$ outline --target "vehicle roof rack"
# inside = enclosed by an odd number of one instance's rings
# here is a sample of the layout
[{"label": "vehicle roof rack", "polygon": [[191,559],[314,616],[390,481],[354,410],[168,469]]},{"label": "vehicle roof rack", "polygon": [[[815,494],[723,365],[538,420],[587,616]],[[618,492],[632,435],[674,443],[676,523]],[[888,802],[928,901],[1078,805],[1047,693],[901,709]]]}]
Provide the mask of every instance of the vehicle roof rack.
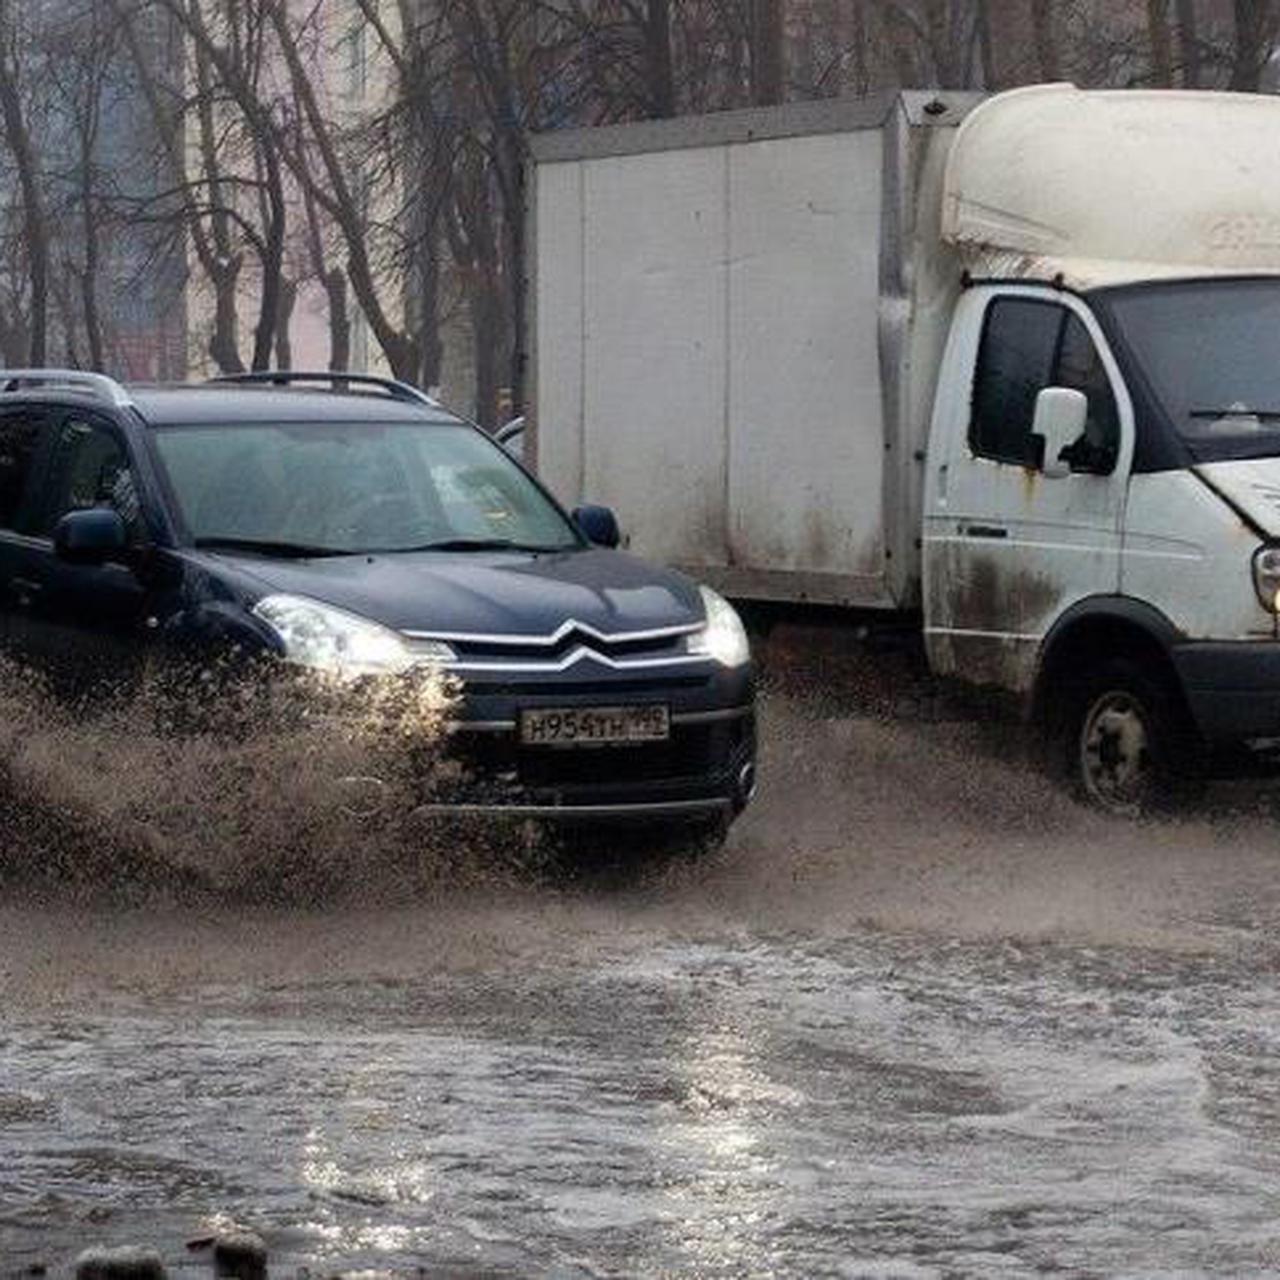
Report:
[{"label": "vehicle roof rack", "polygon": [[366,387],[383,392],[391,398],[405,402],[438,407],[438,402],[426,393],[406,382],[374,375],[341,371],[327,371],[323,372],[284,370],[269,370],[219,375],[210,379],[210,383],[221,384],[284,386],[311,383],[326,384],[336,391],[345,390],[348,386]]},{"label": "vehicle roof rack", "polygon": [[126,388],[114,378],[92,371],[50,368],[12,369],[0,369],[0,393],[13,393],[25,388],[61,388],[89,393],[98,399],[117,407],[129,407],[134,403]]}]

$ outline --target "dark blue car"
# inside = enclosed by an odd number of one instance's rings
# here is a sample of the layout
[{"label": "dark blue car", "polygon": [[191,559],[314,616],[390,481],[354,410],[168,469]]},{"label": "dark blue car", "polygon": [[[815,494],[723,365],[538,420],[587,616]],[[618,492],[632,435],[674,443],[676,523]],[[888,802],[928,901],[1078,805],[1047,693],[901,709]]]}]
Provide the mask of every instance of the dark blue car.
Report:
[{"label": "dark blue car", "polygon": [[10,653],[40,666],[126,672],[165,647],[214,653],[273,654],[289,663],[355,674],[395,673],[435,663],[462,681],[462,707],[451,747],[487,785],[458,804],[498,805],[535,817],[688,820],[724,824],[748,802],[754,787],[755,734],[752,675],[746,636],[734,609],[707,588],[619,552],[616,523],[604,508],[582,508],[571,517],[493,440],[407,385],[355,375],[248,375],[203,385],[129,389],[98,375],[53,371],[0,373],[0,640]]}]

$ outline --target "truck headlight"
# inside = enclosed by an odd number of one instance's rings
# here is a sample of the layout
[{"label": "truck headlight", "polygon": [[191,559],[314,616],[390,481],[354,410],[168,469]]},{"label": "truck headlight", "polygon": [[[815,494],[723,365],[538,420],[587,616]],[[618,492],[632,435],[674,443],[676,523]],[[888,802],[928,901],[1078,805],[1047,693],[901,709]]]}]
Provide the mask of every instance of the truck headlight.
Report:
[{"label": "truck headlight", "polygon": [[253,612],[274,630],[280,639],[287,659],[304,666],[343,675],[390,675],[402,673],[418,665],[433,662],[447,662],[455,656],[449,645],[435,641],[408,643],[392,629],[324,603],[304,597],[274,594],[256,603]]},{"label": "truck headlight", "polygon": [[735,668],[746,664],[750,659],[750,648],[746,631],[736,611],[723,597],[706,586],[700,588],[706,612],[706,621],[703,629],[689,637],[688,648],[689,653],[707,657],[728,668]]},{"label": "truck headlight", "polygon": [[1280,546],[1263,546],[1255,554],[1253,560],[1253,572],[1256,591],[1264,608],[1270,612],[1280,614]]}]

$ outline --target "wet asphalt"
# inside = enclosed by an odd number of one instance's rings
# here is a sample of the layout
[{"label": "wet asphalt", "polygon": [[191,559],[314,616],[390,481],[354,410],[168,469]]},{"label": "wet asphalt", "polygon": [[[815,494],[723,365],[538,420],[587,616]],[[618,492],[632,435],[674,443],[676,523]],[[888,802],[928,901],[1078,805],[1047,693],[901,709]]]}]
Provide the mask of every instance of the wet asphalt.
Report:
[{"label": "wet asphalt", "polygon": [[431,879],[399,893],[369,864],[344,891],[294,903],[155,892],[122,898],[107,871],[62,893],[57,879],[9,879],[0,900],[0,1274],[67,1274],[78,1251],[95,1244],[152,1244],[175,1276],[213,1275],[209,1254],[186,1243],[239,1223],[267,1240],[274,1274],[848,1276],[1280,1274],[1279,787],[1253,782],[1217,786],[1191,809],[1150,824],[1118,823],[1083,811],[1034,765],[1010,731],[911,683],[892,654],[853,670],[776,671],[763,705],[767,747],[761,797],[720,852],[698,861],[600,853],[580,866]]}]

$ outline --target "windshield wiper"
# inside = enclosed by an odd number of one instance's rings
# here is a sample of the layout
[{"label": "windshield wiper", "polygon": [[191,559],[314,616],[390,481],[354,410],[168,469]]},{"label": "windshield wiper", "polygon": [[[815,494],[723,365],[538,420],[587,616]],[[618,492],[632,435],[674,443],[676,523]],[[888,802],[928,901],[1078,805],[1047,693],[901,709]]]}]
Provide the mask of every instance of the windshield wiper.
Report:
[{"label": "windshield wiper", "polygon": [[1202,419],[1211,420],[1239,418],[1270,419],[1268,420],[1280,419],[1280,409],[1256,409],[1237,406],[1231,406],[1223,409],[1197,408],[1188,410],[1187,416],[1192,419]]},{"label": "windshield wiper", "polygon": [[354,555],[359,553],[344,549],[291,542],[226,536],[212,536],[195,539],[194,544],[197,549],[219,551],[243,551],[272,558],[287,559],[303,559]]},{"label": "windshield wiper", "polygon": [[431,551],[456,552],[511,551],[533,553],[549,553],[573,549],[571,545],[542,545],[523,543],[509,539],[497,538],[473,538],[459,537],[408,547],[394,549],[385,554],[421,552]]}]

